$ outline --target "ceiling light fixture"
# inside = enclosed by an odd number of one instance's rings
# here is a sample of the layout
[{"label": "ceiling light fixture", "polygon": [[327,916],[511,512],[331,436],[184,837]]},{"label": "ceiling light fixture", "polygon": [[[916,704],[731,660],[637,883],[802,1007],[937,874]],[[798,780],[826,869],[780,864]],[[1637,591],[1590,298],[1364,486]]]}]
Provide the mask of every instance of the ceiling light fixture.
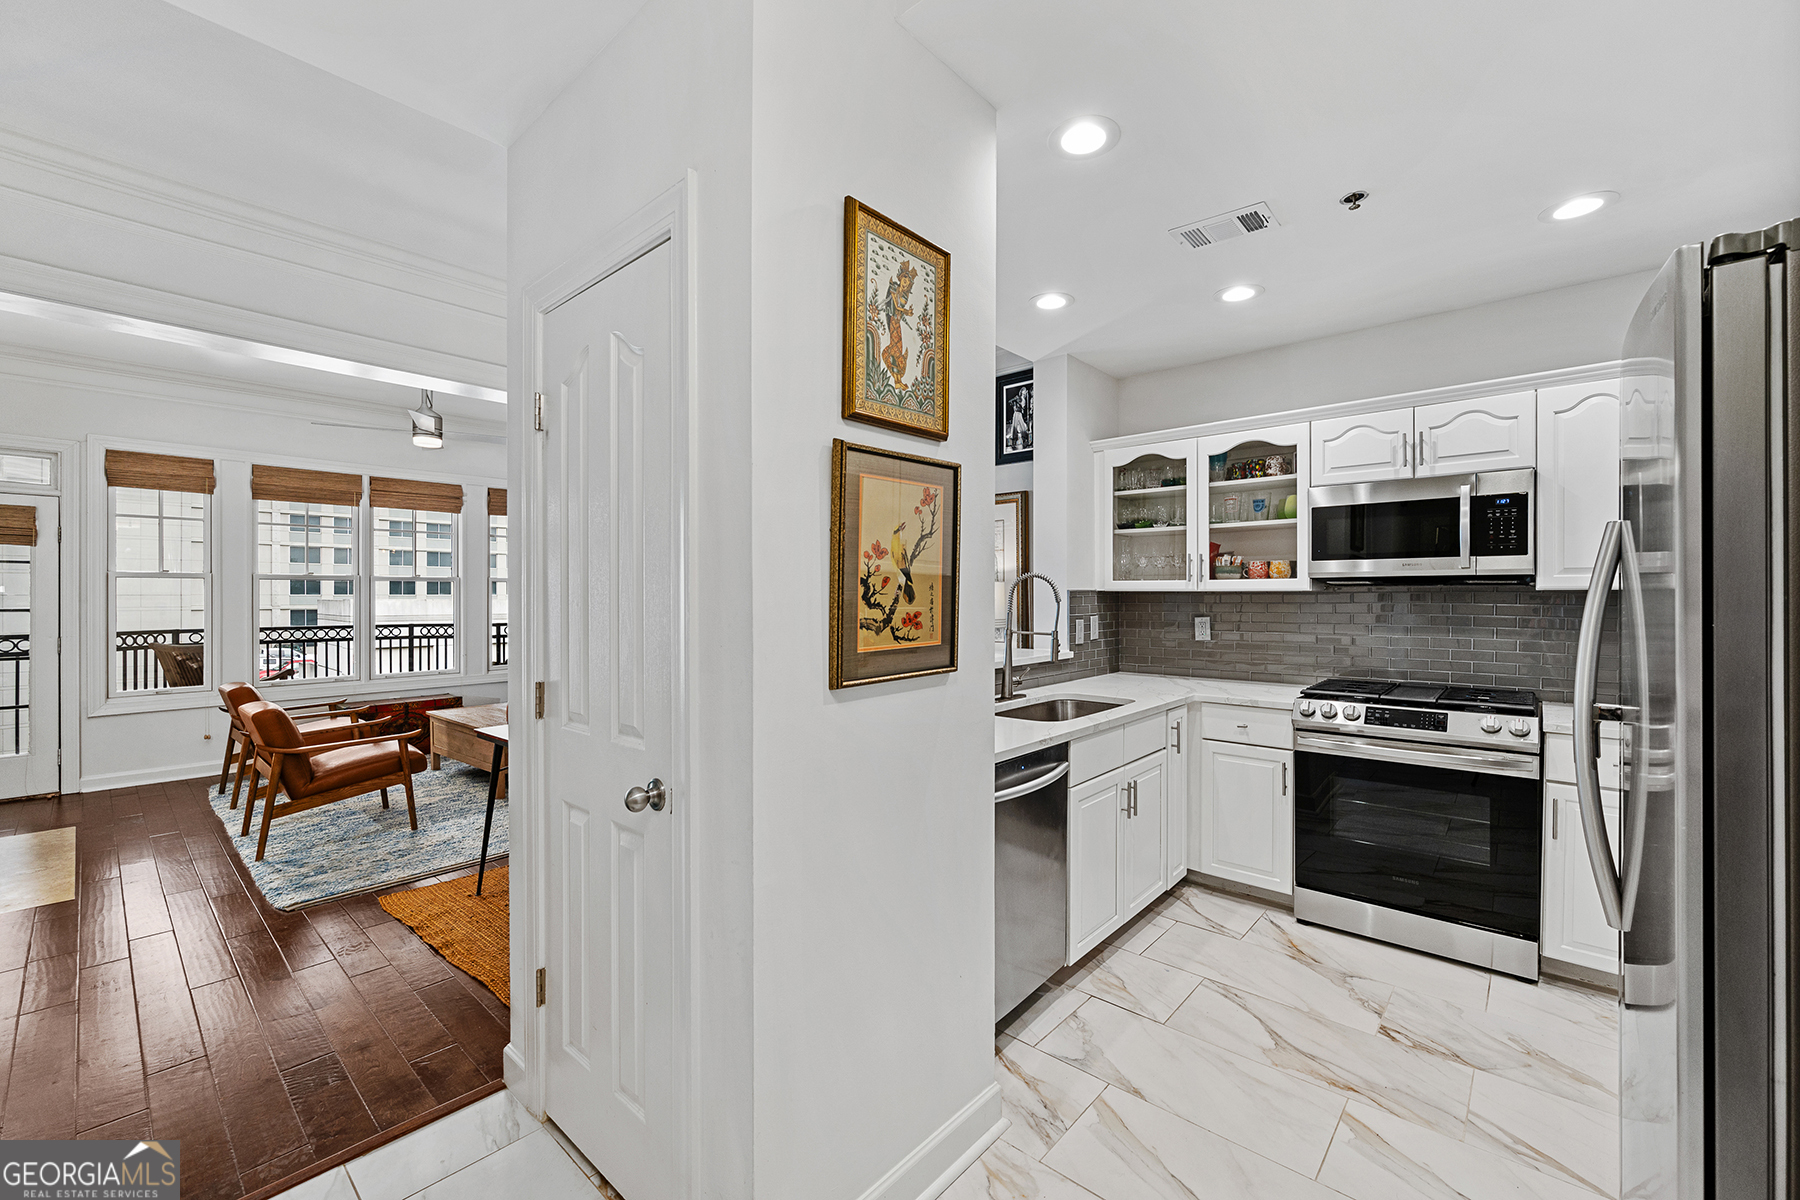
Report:
[{"label": "ceiling light fixture", "polygon": [[1067,294],[1058,292],[1047,292],[1034,297],[1033,302],[1039,310],[1052,311],[1067,307],[1072,301],[1072,297]]},{"label": "ceiling light fixture", "polygon": [[1248,284],[1240,284],[1227,287],[1219,291],[1216,295],[1219,300],[1228,303],[1239,303],[1251,299],[1260,294],[1263,290],[1260,285]]},{"label": "ceiling light fixture", "polygon": [[443,418],[433,408],[433,393],[424,389],[420,406],[409,413],[412,422],[411,439],[416,447],[427,449],[441,449],[444,443],[444,433]]},{"label": "ceiling light fixture", "polygon": [[1066,123],[1052,133],[1050,140],[1052,146],[1066,156],[1076,158],[1090,158],[1111,149],[1119,141],[1120,131],[1116,123],[1102,116],[1091,115],[1077,118]]},{"label": "ceiling light fixture", "polygon": [[1562,222],[1589,215],[1619,198],[1619,193],[1610,191],[1599,191],[1579,195],[1540,213],[1540,220],[1548,222]]}]

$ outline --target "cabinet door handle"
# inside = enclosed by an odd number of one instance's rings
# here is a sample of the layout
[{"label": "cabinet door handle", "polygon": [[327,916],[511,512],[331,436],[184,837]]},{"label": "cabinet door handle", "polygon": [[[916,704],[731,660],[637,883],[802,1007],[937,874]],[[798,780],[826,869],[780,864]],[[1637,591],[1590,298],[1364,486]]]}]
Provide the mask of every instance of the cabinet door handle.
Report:
[{"label": "cabinet door handle", "polygon": [[1552,827],[1551,834],[1552,840],[1557,840],[1559,836],[1559,825],[1560,801],[1552,801]]},{"label": "cabinet door handle", "polygon": [[1401,467],[1411,466],[1410,461],[1411,438],[1403,435],[1400,441],[1400,447],[1402,451],[1401,458]]},{"label": "cabinet door handle", "polygon": [[1288,764],[1283,761],[1282,768],[1282,793],[1284,796],[1288,794]]},{"label": "cabinet door handle", "polygon": [[1416,458],[1417,465],[1421,468],[1426,465],[1426,454],[1425,431],[1419,431],[1417,435],[1418,445],[1417,447]]},{"label": "cabinet door handle", "polygon": [[1236,729],[1243,730],[1248,730],[1249,726],[1248,723],[1240,723],[1236,725]]},{"label": "cabinet door handle", "polygon": [[1181,750],[1182,721],[1178,719],[1174,724],[1174,751],[1179,754]]}]

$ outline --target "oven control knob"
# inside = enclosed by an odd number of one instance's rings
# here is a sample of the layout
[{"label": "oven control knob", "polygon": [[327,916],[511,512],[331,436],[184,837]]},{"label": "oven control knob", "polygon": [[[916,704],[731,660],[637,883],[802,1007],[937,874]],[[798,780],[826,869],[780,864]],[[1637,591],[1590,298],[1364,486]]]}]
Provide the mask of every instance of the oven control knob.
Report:
[{"label": "oven control knob", "polygon": [[1322,717],[1328,720],[1333,719],[1337,716],[1337,708],[1335,704],[1331,702],[1325,702],[1320,705],[1319,712]]},{"label": "oven control knob", "polygon": [[1306,699],[1301,699],[1297,705],[1297,711],[1300,716],[1304,718],[1313,716],[1316,707],[1313,701]]},{"label": "oven control knob", "polygon": [[1529,736],[1532,731],[1532,726],[1530,722],[1524,719],[1515,719],[1508,725],[1508,731],[1513,737],[1522,738]]},{"label": "oven control knob", "polygon": [[1483,718],[1479,724],[1482,731],[1489,734],[1498,734],[1503,729],[1503,724],[1499,717],[1490,715]]},{"label": "oven control knob", "polygon": [[1347,704],[1342,708],[1342,713],[1345,719],[1351,721],[1357,720],[1361,714],[1358,706],[1354,704]]}]

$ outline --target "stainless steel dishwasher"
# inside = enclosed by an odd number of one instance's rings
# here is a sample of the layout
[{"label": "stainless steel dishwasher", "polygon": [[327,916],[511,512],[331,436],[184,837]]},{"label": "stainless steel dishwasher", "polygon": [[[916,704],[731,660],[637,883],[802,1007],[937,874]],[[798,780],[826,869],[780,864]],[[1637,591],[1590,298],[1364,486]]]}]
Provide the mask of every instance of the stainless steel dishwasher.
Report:
[{"label": "stainless steel dishwasher", "polygon": [[996,1021],[1019,1005],[1064,964],[1067,941],[1067,744],[1061,744],[995,764],[995,977]]}]

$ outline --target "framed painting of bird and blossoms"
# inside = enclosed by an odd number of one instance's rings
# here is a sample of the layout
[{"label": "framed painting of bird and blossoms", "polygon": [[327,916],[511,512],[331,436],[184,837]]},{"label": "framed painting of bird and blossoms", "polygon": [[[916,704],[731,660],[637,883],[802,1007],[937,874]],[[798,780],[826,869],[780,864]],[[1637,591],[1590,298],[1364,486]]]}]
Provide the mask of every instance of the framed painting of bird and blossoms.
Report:
[{"label": "framed painting of bird and blossoms", "polygon": [[949,438],[948,318],[950,294],[950,254],[848,196],[845,200],[845,280],[843,416],[933,440]]},{"label": "framed painting of bird and blossoms", "polygon": [[960,465],[833,439],[832,545],[829,686],[835,689],[957,670],[960,544]]}]

